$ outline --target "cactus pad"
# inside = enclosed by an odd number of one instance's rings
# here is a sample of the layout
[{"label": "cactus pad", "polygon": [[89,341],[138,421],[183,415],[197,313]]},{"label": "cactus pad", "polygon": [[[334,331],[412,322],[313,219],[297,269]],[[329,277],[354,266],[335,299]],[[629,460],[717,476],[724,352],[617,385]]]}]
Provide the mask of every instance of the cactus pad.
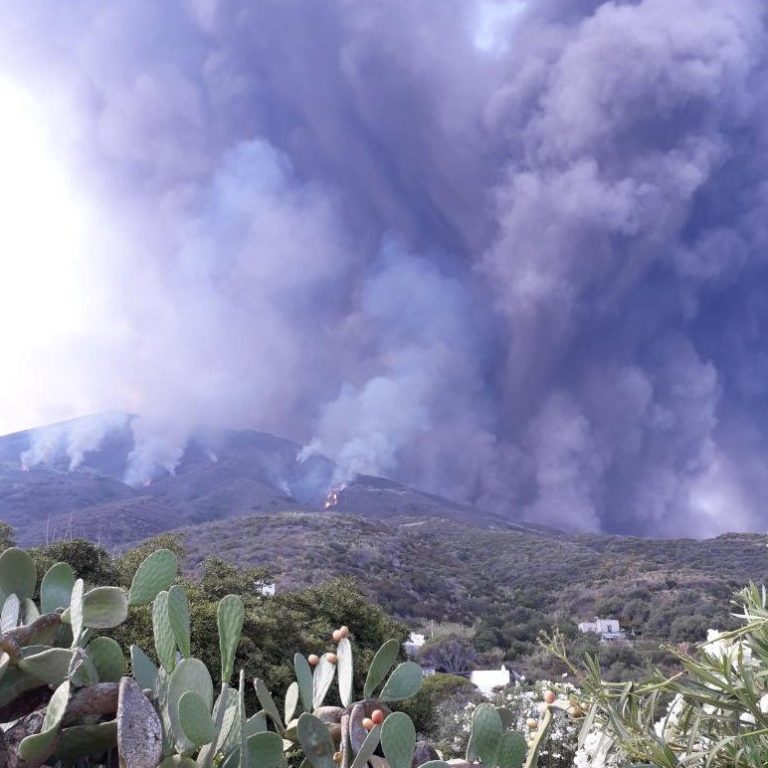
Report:
[{"label": "cactus pad", "polygon": [[97,637],[87,645],[87,653],[96,670],[99,682],[119,682],[124,673],[125,662],[121,647],[114,639],[107,637]]},{"label": "cactus pad", "polygon": [[175,578],[178,566],[176,555],[168,549],[159,549],[147,557],[141,564],[135,574],[131,584],[129,600],[130,604],[135,606],[149,604],[162,591],[167,590]]},{"label": "cactus pad", "polygon": [[142,689],[154,690],[156,683],[158,672],[157,668],[150,658],[137,645],[132,645],[130,649],[131,666],[133,677]]},{"label": "cactus pad", "polygon": [[521,733],[512,731],[508,731],[503,734],[499,744],[498,757],[498,762],[499,768],[522,768],[525,758],[527,749],[525,739]]},{"label": "cactus pad", "polygon": [[308,760],[314,768],[335,768],[333,757],[336,750],[328,728],[319,719],[308,713],[300,715],[297,726],[298,738]]},{"label": "cactus pad", "polygon": [[171,675],[168,690],[168,712],[173,734],[182,751],[189,749],[194,745],[186,737],[179,718],[179,702],[184,693],[191,691],[195,692],[202,700],[209,714],[213,703],[213,684],[209,673],[204,663],[194,658],[189,658],[181,660]]},{"label": "cactus pad", "polygon": [[188,599],[184,590],[179,585],[173,585],[168,592],[168,617],[176,643],[183,657],[191,656],[190,641],[190,620]]},{"label": "cactus pad", "polygon": [[83,595],[83,622],[86,627],[98,629],[108,629],[117,626],[126,620],[128,613],[128,601],[126,593],[121,587],[97,587]]},{"label": "cactus pad", "polygon": [[4,601],[11,594],[16,594],[20,599],[30,598],[34,595],[37,582],[37,573],[34,563],[29,555],[21,549],[13,547],[4,551],[0,556],[0,600]]},{"label": "cactus pad", "polygon": [[332,663],[325,654],[321,656],[319,661],[315,668],[313,676],[313,710],[321,706],[333,681],[336,669],[336,664]]},{"label": "cactus pad", "polygon": [[283,754],[283,743],[279,735],[273,732],[261,732],[248,738],[247,743],[248,765],[241,768],[283,768],[286,764]]},{"label": "cactus pad", "polygon": [[420,666],[414,662],[405,662],[397,666],[385,684],[380,695],[380,699],[385,702],[406,699],[411,697],[418,693],[422,683],[422,670]]},{"label": "cactus pad", "polygon": [[414,724],[406,713],[396,712],[386,718],[382,726],[381,735],[381,745],[385,756],[391,768],[411,768],[416,741],[416,732]]},{"label": "cactus pad", "polygon": [[221,682],[229,682],[233,673],[235,656],[240,640],[244,619],[244,605],[241,599],[235,595],[227,595],[220,601],[217,611],[221,664]]},{"label": "cactus pad", "polygon": [[297,708],[299,697],[299,687],[297,682],[291,683],[286,692],[284,704],[284,719],[286,727],[291,720],[293,720]]},{"label": "cactus pad", "polygon": [[342,638],[338,644],[337,652],[338,680],[340,699],[343,706],[348,706],[352,700],[353,688],[353,666],[352,649],[351,644],[348,638]]},{"label": "cactus pad", "polygon": [[499,746],[504,732],[503,724],[500,715],[491,704],[484,703],[479,705],[475,710],[472,721],[472,746],[479,759],[484,765],[493,766],[498,765]]},{"label": "cactus pad", "polygon": [[44,761],[49,755],[58,736],[59,728],[64,716],[69,699],[70,689],[69,681],[65,681],[56,689],[48,703],[45,716],[39,733],[25,737],[19,745],[19,754],[22,759],[31,763]]},{"label": "cactus pad", "polygon": [[312,711],[313,689],[312,670],[306,658],[300,653],[294,654],[294,668],[303,710],[308,713]]},{"label": "cactus pad", "polygon": [[266,714],[271,718],[275,725],[278,732],[281,733],[284,731],[284,725],[278,709],[266,685],[263,680],[256,678],[254,681],[254,686],[258,700]]},{"label": "cactus pad", "polygon": [[58,686],[67,679],[73,654],[73,650],[61,648],[50,648],[43,651],[26,656],[18,661],[17,665],[19,669],[48,684]]},{"label": "cactus pad", "polygon": [[194,691],[186,691],[180,698],[178,704],[179,721],[184,734],[191,743],[198,747],[212,742],[216,735],[214,722],[206,704],[200,696]]},{"label": "cactus pad", "polygon": [[152,613],[155,647],[158,658],[164,669],[169,673],[173,672],[176,664],[176,642],[170,622],[168,612],[168,592],[162,590],[154,600]]},{"label": "cactus pad", "polygon": [[371,663],[364,686],[363,698],[368,698],[372,696],[373,692],[382,682],[396,661],[400,648],[399,642],[395,639],[391,639],[384,644],[376,653]]},{"label": "cactus pad", "polygon": [[52,613],[59,609],[64,609],[70,605],[72,591],[75,581],[73,570],[69,564],[60,562],[50,568],[43,577],[40,590],[41,609],[43,614]]}]

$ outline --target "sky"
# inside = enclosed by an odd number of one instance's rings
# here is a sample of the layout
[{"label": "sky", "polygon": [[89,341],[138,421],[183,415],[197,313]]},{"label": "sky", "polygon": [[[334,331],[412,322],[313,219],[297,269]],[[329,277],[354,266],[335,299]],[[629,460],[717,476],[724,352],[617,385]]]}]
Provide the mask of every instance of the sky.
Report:
[{"label": "sky", "polygon": [[528,3],[487,0],[164,0],[29,0],[0,7],[0,434],[103,410],[137,412],[136,441],[148,465],[173,466],[196,423],[273,431],[337,462],[336,483],[349,482],[358,473],[379,474],[503,514],[569,529],[663,536],[764,529],[768,523],[768,349],[768,132],[767,13],[762,0],[540,0]]}]

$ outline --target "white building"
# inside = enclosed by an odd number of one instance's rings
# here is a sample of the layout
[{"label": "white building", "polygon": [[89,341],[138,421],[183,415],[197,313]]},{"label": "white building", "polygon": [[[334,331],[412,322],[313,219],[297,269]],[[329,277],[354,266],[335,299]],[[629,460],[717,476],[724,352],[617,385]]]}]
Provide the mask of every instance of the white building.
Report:
[{"label": "white building", "polygon": [[620,627],[618,620],[595,618],[594,622],[582,622],[578,624],[579,630],[584,633],[591,632],[598,634],[601,640],[605,642],[625,639],[625,633]]},{"label": "white building", "polygon": [[266,596],[274,596],[276,593],[276,583],[269,583],[257,585],[257,590],[261,595]]},{"label": "white building", "polygon": [[416,655],[421,648],[426,643],[426,638],[424,634],[412,632],[404,644],[404,649],[407,655],[412,657]]},{"label": "white building", "polygon": [[503,664],[500,670],[475,670],[470,673],[470,680],[480,691],[486,698],[492,698],[495,688],[509,686],[511,678],[511,672]]}]

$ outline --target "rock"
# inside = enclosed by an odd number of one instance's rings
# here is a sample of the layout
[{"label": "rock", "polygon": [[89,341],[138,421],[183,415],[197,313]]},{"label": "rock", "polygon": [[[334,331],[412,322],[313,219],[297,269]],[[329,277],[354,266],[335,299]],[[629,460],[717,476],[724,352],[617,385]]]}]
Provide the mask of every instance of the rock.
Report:
[{"label": "rock", "polygon": [[151,702],[144,694],[136,682],[132,678],[124,677],[120,680],[117,716],[119,763],[120,768],[156,768],[162,756],[162,728],[160,720]]}]

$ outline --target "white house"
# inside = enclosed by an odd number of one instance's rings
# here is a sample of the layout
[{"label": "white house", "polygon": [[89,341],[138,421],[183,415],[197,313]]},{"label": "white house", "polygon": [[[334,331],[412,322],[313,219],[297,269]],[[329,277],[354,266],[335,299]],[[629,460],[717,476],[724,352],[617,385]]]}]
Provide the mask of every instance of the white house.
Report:
[{"label": "white house", "polygon": [[412,632],[406,641],[403,646],[405,651],[408,656],[415,656],[426,641],[425,635],[423,634]]},{"label": "white house", "polygon": [[471,672],[470,676],[470,680],[480,691],[485,697],[490,698],[493,696],[494,689],[510,685],[511,673],[503,664],[500,670],[476,670]]},{"label": "white house", "polygon": [[620,627],[618,620],[595,618],[594,622],[582,622],[578,624],[579,630],[584,633],[591,632],[598,634],[601,640],[605,642],[625,639],[625,633]]},{"label": "white house", "polygon": [[276,583],[267,583],[263,584],[257,585],[257,590],[261,595],[266,596],[274,596],[276,593]]}]

